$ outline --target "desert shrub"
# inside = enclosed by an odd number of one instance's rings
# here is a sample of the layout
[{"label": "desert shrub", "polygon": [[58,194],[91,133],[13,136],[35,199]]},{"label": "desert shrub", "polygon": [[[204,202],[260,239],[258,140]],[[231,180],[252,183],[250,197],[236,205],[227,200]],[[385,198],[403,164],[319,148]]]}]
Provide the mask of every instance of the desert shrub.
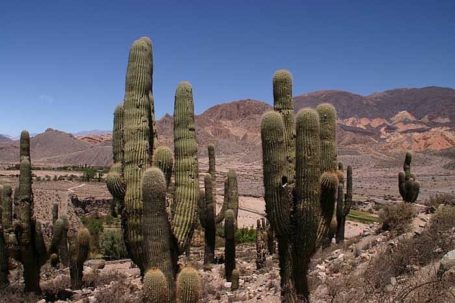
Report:
[{"label": "desert shrub", "polygon": [[371,261],[365,273],[365,278],[374,288],[379,289],[390,283],[390,279],[406,273],[411,273],[417,265],[418,267],[427,265],[434,261],[438,260],[445,254],[455,248],[455,206],[443,206],[438,209],[431,219],[428,226],[424,229],[422,233],[412,238],[406,238],[398,242],[396,246],[389,246],[386,250],[379,253],[378,256]]},{"label": "desert shrub", "polygon": [[439,205],[448,205],[455,206],[455,196],[454,194],[444,193],[438,193],[434,195],[429,196],[431,197],[425,201],[425,204],[433,208],[434,209],[438,208]]},{"label": "desert shrub", "polygon": [[248,243],[255,242],[256,240],[256,229],[252,228],[238,228],[235,234],[236,244],[244,243]]},{"label": "desert shrub", "polygon": [[88,168],[84,168],[83,173],[83,180],[88,182],[92,180],[96,176],[97,172],[96,169],[95,169],[91,167],[86,167]]},{"label": "desert shrub", "polygon": [[384,206],[379,214],[379,218],[382,223],[382,230],[388,230],[397,234],[401,234],[409,230],[412,220],[415,215],[415,211],[413,205],[409,203],[398,202],[400,203],[389,203]]},{"label": "desert shrub", "polygon": [[100,246],[100,251],[106,259],[114,260],[118,259],[127,258],[128,256],[121,231],[122,230],[118,230],[110,229],[104,231],[101,235],[99,241],[100,241],[99,248]]}]

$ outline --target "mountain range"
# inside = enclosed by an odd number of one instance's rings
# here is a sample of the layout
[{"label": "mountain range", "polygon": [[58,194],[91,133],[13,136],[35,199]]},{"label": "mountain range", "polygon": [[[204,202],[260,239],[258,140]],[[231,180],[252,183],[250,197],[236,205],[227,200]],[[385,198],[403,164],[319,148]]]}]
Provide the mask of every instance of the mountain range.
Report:
[{"label": "mountain range", "polygon": [[[358,152],[382,151],[387,153],[409,149],[416,151],[441,150],[455,147],[455,90],[450,88],[433,87],[396,89],[364,96],[343,91],[329,90],[319,91],[294,97],[296,111],[307,106],[314,107],[323,102],[333,103],[338,113],[338,125],[337,138],[340,150],[354,150]],[[196,117],[197,136],[201,155],[205,153],[207,144],[212,143],[216,144],[217,153],[229,155],[238,154],[239,160],[247,162],[260,160],[260,120],[263,113],[272,109],[271,105],[258,100],[247,99],[215,105]],[[35,164],[52,165],[81,165],[106,166],[111,164],[111,133],[107,131],[88,131],[71,134],[48,128],[45,132],[34,136],[31,140],[31,155]],[[18,159],[18,142],[0,134],[0,163],[15,163]],[[167,114],[157,121],[159,143],[172,146],[173,117]]]}]

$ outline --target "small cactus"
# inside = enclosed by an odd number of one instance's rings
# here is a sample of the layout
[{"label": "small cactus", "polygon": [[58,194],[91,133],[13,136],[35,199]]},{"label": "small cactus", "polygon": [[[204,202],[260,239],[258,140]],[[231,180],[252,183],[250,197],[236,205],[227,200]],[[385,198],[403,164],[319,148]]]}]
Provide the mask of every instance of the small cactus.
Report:
[{"label": "small cactus", "polygon": [[57,203],[54,203],[52,206],[52,223],[55,224],[55,222],[58,218],[58,213],[59,207]]},{"label": "small cactus", "polygon": [[404,162],[403,167],[404,172],[400,172],[398,176],[398,183],[400,195],[402,196],[404,202],[413,203],[417,200],[419,193],[420,187],[420,183],[416,180],[415,175],[411,173],[411,168],[412,154],[407,151]]},{"label": "small cactus", "polygon": [[265,240],[266,234],[265,229],[262,227],[261,220],[257,219],[256,236],[256,268],[259,269],[263,268],[265,266],[266,256],[266,246],[265,248],[266,238]]},{"label": "small cactus", "polygon": [[231,285],[231,290],[233,291],[238,289],[239,287],[239,283],[240,273],[238,269],[234,269],[232,272]]},{"label": "small cactus", "polygon": [[143,282],[144,302],[149,303],[170,303],[169,294],[169,289],[166,277],[165,276],[162,271],[156,268],[151,268],[153,269],[148,270],[144,276]]},{"label": "small cactus", "polygon": [[72,243],[71,250],[70,270],[71,284],[71,289],[81,289],[82,285],[83,271],[83,266],[89,255],[90,247],[90,234],[87,228],[83,228],[77,233],[76,243]]},{"label": "small cactus", "polygon": [[[338,196],[336,212],[337,223],[336,238],[336,243],[340,243],[344,241],[345,234],[345,230],[346,218],[350,211],[352,204],[352,167],[348,165],[347,169],[346,182],[346,191],[343,196],[344,188],[344,183],[340,182],[338,190]],[[339,171],[343,172],[342,171],[342,166],[339,166]]]},{"label": "small cactus", "polygon": [[161,170],[164,174],[166,182],[166,187],[170,187],[169,186],[171,179],[173,168],[173,157],[172,152],[169,147],[165,146],[159,146],[155,151],[153,157],[153,161],[152,165],[157,167],[161,169]]},{"label": "small cactus", "polygon": [[200,302],[202,291],[201,280],[198,272],[194,268],[190,267],[186,267],[178,274],[176,285],[177,283],[177,303],[195,303]]}]

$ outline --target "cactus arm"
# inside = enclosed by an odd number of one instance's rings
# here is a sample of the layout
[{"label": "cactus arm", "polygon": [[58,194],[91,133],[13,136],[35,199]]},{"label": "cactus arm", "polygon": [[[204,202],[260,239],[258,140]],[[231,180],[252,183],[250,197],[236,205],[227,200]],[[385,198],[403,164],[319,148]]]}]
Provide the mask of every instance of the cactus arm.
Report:
[{"label": "cactus arm", "polygon": [[158,147],[157,147],[153,155],[153,162],[152,166],[154,166],[159,167],[164,174],[165,175],[166,183],[166,187],[168,188],[170,183],[173,169],[173,156],[171,150],[166,146],[160,146]]}]

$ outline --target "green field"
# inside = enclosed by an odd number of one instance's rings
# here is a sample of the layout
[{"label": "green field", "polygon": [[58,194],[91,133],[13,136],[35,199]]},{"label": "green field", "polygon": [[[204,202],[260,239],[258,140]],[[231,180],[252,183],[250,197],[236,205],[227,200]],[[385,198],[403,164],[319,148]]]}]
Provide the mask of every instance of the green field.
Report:
[{"label": "green field", "polygon": [[379,222],[379,218],[376,216],[370,213],[356,210],[351,210],[347,217],[348,220],[352,221],[356,221],[362,223],[370,224],[372,223]]}]

